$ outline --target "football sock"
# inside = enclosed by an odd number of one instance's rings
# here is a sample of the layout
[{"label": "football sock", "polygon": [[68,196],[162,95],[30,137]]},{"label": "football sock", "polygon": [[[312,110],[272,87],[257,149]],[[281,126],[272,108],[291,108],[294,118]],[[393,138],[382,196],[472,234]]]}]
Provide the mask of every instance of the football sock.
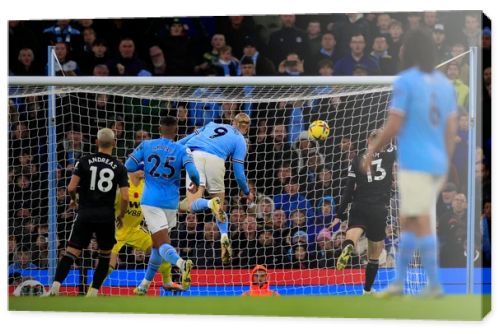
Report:
[{"label": "football sock", "polygon": [[437,249],[437,240],[435,235],[431,234],[423,237],[418,238],[418,246],[420,250],[421,254],[421,259],[422,263],[427,275],[428,281],[430,286],[436,286],[440,285],[438,275],[438,262],[437,258],[438,254]]},{"label": "football sock", "polygon": [[175,249],[175,248],[170,245],[166,243],[165,243],[161,245],[159,249],[159,253],[164,260],[174,265],[177,265],[177,262],[180,258]]},{"label": "football sock", "polygon": [[408,265],[409,265],[416,247],[416,243],[417,239],[415,233],[406,231],[401,233],[400,237],[399,248],[399,253],[397,257],[396,268],[396,278],[395,283],[403,285],[405,283]]},{"label": "football sock", "polygon": [[107,276],[109,267],[110,258],[111,254],[99,254],[98,260],[98,264],[94,273],[92,284],[92,288],[98,290]]},{"label": "football sock", "polygon": [[68,274],[71,267],[77,258],[77,257],[70,253],[66,252],[59,262],[56,271],[54,281],[57,282],[61,283],[64,281]]},{"label": "football sock", "polygon": [[191,205],[191,211],[195,213],[204,211],[208,209],[209,209],[208,202],[209,204],[209,200],[203,198],[199,198],[195,200],[194,200]]},{"label": "football sock", "polygon": [[163,281],[163,283],[168,283],[172,282],[172,275],[171,270],[172,266],[171,264],[167,262],[163,262],[159,268],[159,272],[161,273]]},{"label": "football sock", "polygon": [[225,234],[227,235],[228,234],[229,220],[228,221],[227,216],[226,214],[226,218],[225,222],[221,222],[216,219],[216,223],[218,227],[221,234],[221,236]]},{"label": "football sock", "polygon": [[369,259],[365,272],[365,281],[364,290],[366,291],[370,291],[372,287],[374,281],[379,267],[379,260],[377,259]]},{"label": "football sock", "polygon": [[352,240],[348,239],[347,239],[343,241],[342,244],[342,249],[343,249],[349,245],[350,245],[354,246],[354,242]]},{"label": "football sock", "polygon": [[159,252],[157,248],[152,248],[146,273],[144,279],[149,282],[153,280],[156,273],[160,267],[162,263],[163,259]]}]

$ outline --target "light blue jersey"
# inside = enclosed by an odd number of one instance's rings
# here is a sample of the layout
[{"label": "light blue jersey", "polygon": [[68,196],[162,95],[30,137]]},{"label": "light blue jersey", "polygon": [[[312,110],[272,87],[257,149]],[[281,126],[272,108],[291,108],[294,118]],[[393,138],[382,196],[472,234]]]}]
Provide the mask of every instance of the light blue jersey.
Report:
[{"label": "light blue jersey", "polygon": [[439,71],[435,70],[431,73],[422,72],[418,68],[414,67],[400,73],[395,82],[390,110],[404,114],[404,120],[398,136],[399,162],[401,169],[424,172],[436,175],[445,175],[448,170],[448,157],[445,134],[448,120],[456,111],[456,101],[454,88],[447,78]]},{"label": "light blue jersey", "polygon": [[238,184],[246,195],[249,191],[244,172],[244,164],[247,151],[247,147],[245,139],[239,130],[230,125],[211,122],[201,128],[196,130],[190,135],[178,141],[179,144],[185,145],[193,151],[197,150],[212,154],[225,160],[232,155],[233,167]]},{"label": "light blue jersey", "polygon": [[144,163],[145,181],[145,186],[141,201],[141,204],[166,209],[177,209],[180,196],[179,192],[182,167],[185,167],[193,183],[199,185],[199,176],[190,155],[185,147],[167,138],[158,138],[160,139],[148,140],[141,143],[128,158],[125,165],[129,172],[133,172],[139,169],[142,162]]}]

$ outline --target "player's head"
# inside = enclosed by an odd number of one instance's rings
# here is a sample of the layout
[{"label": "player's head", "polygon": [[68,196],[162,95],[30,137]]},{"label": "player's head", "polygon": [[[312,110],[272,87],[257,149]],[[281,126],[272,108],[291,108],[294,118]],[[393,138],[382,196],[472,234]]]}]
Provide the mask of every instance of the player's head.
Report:
[{"label": "player's head", "polygon": [[250,125],[251,121],[250,117],[246,114],[242,112],[241,112],[235,116],[233,120],[233,124],[232,125],[236,128],[244,135],[247,133]]},{"label": "player's head", "polygon": [[162,137],[172,138],[173,140],[177,134],[177,128],[178,124],[176,118],[171,116],[165,116],[160,119],[160,133]]},{"label": "player's head", "polygon": [[419,67],[419,69],[425,72],[432,72],[435,66],[435,61],[436,57],[433,44],[433,41],[431,35],[425,31],[420,29],[416,29],[409,32],[405,39],[403,46],[403,53],[402,57],[403,61],[403,68],[409,68],[415,66]]},{"label": "player's head", "polygon": [[98,131],[97,136],[97,141],[96,141],[98,148],[103,149],[109,149],[114,147],[115,145],[115,135],[114,131],[108,128],[103,128]]},{"label": "player's head", "polygon": [[253,269],[252,274],[252,284],[259,285],[257,286],[261,287],[266,284],[267,284],[268,275],[266,267],[261,265],[258,265]]}]

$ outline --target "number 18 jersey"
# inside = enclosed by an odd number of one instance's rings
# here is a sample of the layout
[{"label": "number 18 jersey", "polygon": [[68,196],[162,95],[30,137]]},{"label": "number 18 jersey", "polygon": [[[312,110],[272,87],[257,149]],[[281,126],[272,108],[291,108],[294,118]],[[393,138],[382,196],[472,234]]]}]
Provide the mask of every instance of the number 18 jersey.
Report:
[{"label": "number 18 jersey", "polygon": [[362,164],[364,156],[364,152],[360,154],[353,159],[349,168],[348,177],[353,177],[355,179],[356,186],[353,197],[353,202],[356,203],[375,204],[386,205],[389,203],[392,186],[393,176],[393,166],[396,159],[395,147],[390,147],[390,148],[374,155],[371,165],[370,172],[366,173],[362,170]]},{"label": "number 18 jersey", "polygon": [[156,139],[143,141],[134,151],[129,158],[134,160],[138,164],[144,161],[145,183],[144,192],[141,200],[141,204],[166,209],[177,210],[180,194],[179,192],[182,167],[188,163],[192,163],[192,158],[185,147],[167,138]]}]

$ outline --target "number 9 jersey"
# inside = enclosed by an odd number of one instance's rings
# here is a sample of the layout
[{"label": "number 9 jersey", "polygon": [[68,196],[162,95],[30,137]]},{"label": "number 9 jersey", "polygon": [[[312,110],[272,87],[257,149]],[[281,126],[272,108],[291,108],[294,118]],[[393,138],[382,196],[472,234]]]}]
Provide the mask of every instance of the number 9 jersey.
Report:
[{"label": "number 9 jersey", "polygon": [[141,201],[141,205],[146,205],[154,207],[173,210],[177,209],[180,196],[179,192],[182,166],[192,163],[192,158],[187,148],[167,138],[161,138],[157,139],[143,141],[133,152],[126,161],[126,166],[129,171],[135,171],[142,161],[144,162],[145,182],[144,192]]}]

